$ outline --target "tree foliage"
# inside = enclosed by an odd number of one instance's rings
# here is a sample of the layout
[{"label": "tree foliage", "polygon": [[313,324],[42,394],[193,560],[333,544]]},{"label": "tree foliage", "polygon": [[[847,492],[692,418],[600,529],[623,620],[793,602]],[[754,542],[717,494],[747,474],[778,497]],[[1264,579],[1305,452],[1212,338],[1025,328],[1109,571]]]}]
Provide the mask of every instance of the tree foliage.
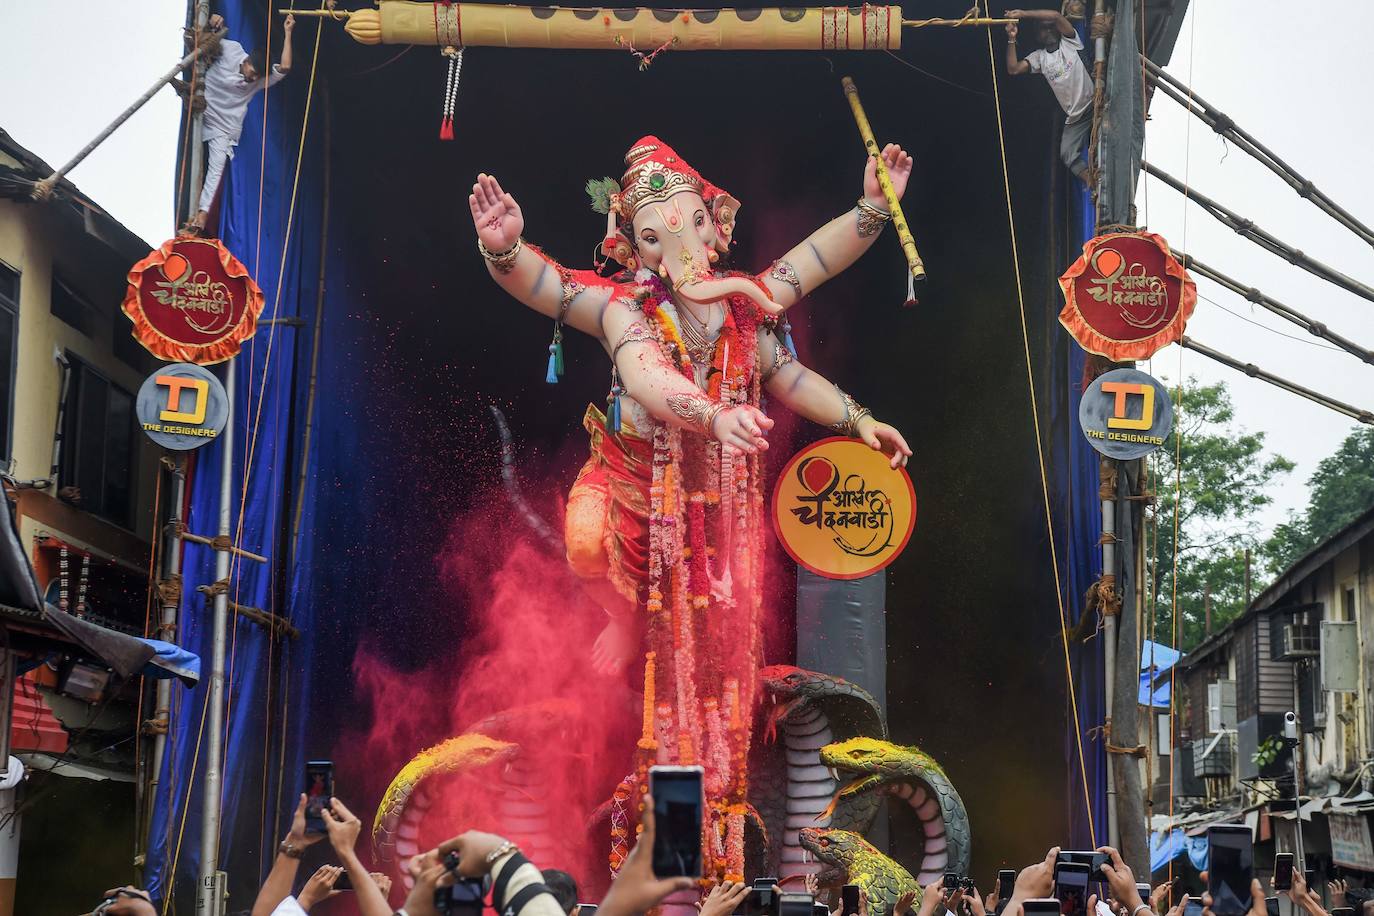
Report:
[{"label": "tree foliage", "polygon": [[1264,432],[1251,433],[1236,426],[1230,396],[1223,382],[1203,386],[1190,377],[1180,396],[1176,388],[1174,430],[1156,454],[1152,477],[1157,506],[1145,533],[1149,566],[1147,584],[1152,585],[1158,624],[1156,637],[1164,643],[1172,643],[1175,584],[1179,624],[1178,647],[1188,651],[1205,637],[1205,605],[1210,601],[1213,631],[1219,629],[1245,609],[1246,549],[1251,552],[1252,575],[1262,568],[1262,543],[1255,514],[1272,501],[1268,491],[1275,479],[1293,470],[1294,464],[1282,456],[1266,453]]},{"label": "tree foliage", "polygon": [[1305,512],[1292,514],[1287,522],[1278,526],[1266,546],[1269,571],[1275,575],[1282,573],[1303,555],[1374,505],[1374,429],[1362,427],[1351,432],[1334,454],[1322,460],[1309,480],[1310,502]]}]

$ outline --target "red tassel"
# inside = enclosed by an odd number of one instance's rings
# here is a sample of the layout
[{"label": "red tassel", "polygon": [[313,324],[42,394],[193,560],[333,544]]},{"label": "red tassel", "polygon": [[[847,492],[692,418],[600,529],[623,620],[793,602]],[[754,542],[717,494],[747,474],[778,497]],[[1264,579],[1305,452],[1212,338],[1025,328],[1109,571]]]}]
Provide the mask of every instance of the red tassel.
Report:
[{"label": "red tassel", "polygon": [[454,139],[453,124],[452,119],[446,117],[441,123],[439,135],[439,139],[445,141],[451,141]]}]

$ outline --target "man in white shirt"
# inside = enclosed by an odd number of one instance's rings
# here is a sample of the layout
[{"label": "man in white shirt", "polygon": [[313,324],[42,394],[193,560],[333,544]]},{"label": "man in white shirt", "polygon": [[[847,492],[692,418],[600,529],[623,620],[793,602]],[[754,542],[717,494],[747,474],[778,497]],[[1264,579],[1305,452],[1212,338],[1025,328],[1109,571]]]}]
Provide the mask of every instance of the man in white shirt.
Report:
[{"label": "man in white shirt", "polygon": [[1055,10],[1026,10],[1012,9],[1004,14],[1007,18],[1032,21],[1039,46],[1024,59],[1017,59],[1016,44],[1019,25],[1016,21],[1006,25],[1008,40],[1006,62],[1008,73],[1014,76],[1032,72],[1039,72],[1045,77],[1066,115],[1060,150],[1061,158],[1067,167],[1080,179],[1087,181],[1087,162],[1083,154],[1084,144],[1091,136],[1093,97],[1093,81],[1080,55],[1083,45],[1070,21]]},{"label": "man in white shirt", "polygon": [[[261,50],[248,53],[239,42],[227,39],[221,40],[219,57],[206,69],[204,92],[206,105],[202,118],[202,138],[206,147],[204,180],[196,214],[189,224],[196,229],[204,229],[227,162],[232,156],[240,137],[249,102],[256,93],[281,81],[290,71],[292,64],[292,33],[295,23],[293,16],[287,15],[284,24],[285,38],[279,62],[265,76],[266,62]],[[216,14],[209,19],[209,30],[216,31],[223,27],[224,19]]]}]

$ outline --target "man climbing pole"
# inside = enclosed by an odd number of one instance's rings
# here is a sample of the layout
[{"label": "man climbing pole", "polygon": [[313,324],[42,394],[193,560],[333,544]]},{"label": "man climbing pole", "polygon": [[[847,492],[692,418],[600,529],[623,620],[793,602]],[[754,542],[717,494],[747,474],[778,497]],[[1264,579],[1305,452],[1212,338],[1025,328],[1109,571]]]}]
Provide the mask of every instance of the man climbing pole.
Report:
[{"label": "man climbing pole", "polygon": [[1036,26],[1035,37],[1040,47],[1022,59],[1018,58],[1016,47],[1019,26],[1016,21],[1005,25],[1008,38],[1006,64],[1008,73],[1013,76],[1033,72],[1041,73],[1047,80],[1066,116],[1060,147],[1061,159],[1074,175],[1086,182],[1088,166],[1082,148],[1091,135],[1092,121],[1093,81],[1080,55],[1083,45],[1070,21],[1055,10],[1026,10],[1012,9],[1005,13],[1006,18],[1032,20]]},{"label": "man climbing pole", "polygon": [[[203,114],[203,139],[206,147],[204,180],[196,213],[187,227],[199,231],[204,229],[228,160],[232,158],[241,133],[249,102],[256,93],[281,81],[290,71],[292,64],[292,33],[296,21],[289,14],[284,21],[285,36],[279,62],[268,73],[265,55],[260,49],[248,53],[239,42],[227,39],[222,41],[220,55],[207,69],[205,76],[205,110]],[[208,25],[212,33],[224,27],[224,18],[218,14],[210,17]]]}]

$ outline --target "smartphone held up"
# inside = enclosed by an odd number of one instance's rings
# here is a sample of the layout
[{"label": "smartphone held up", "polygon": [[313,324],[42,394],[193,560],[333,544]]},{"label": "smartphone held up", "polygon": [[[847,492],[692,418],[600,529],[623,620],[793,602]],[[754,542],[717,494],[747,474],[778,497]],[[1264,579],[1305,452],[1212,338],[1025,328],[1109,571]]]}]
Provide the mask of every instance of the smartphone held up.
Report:
[{"label": "smartphone held up", "polygon": [[312,834],[321,834],[326,832],[323,811],[329,807],[335,794],[334,775],[334,764],[328,760],[311,760],[306,763],[305,778],[305,793],[307,797],[305,814],[306,822],[306,832]]},{"label": "smartphone held up", "polygon": [[650,792],[654,801],[655,836],[652,852],[652,871],[656,877],[701,877],[703,865],[702,846],[702,830],[704,813],[703,768],[699,766],[654,766],[649,769]]}]

